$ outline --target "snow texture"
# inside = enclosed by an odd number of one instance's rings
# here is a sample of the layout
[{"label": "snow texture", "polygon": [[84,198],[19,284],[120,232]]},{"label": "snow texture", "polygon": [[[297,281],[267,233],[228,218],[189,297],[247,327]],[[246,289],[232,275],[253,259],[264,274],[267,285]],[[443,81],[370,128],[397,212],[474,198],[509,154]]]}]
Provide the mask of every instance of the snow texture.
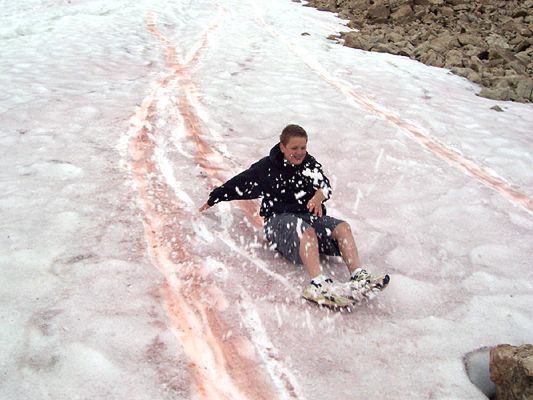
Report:
[{"label": "snow texture", "polygon": [[[501,343],[520,344],[533,342],[533,107],[529,104],[504,103],[477,97],[477,86],[442,69],[433,68],[405,58],[345,48],[324,38],[347,27],[335,16],[286,0],[256,1],[114,0],[0,0],[0,147],[0,247],[0,398],[5,399],[384,399],[484,399],[484,394],[470,381],[463,360],[471,351]],[[308,151],[321,162],[334,190],[327,212],[350,223],[365,265],[372,271],[391,273],[391,285],[382,295],[346,314],[303,303],[300,296],[307,279],[302,268],[283,261],[264,241],[257,202],[221,203],[203,213],[197,213],[211,189],[266,155],[287,123],[304,125],[310,136]],[[341,282],[349,277],[339,258],[323,258],[324,271]],[[491,110],[498,104],[505,112]]]}]

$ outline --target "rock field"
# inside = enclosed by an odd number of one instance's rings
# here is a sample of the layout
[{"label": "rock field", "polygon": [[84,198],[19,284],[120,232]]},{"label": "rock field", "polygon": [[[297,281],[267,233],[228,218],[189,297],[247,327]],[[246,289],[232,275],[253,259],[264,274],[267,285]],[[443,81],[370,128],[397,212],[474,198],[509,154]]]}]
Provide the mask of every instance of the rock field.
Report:
[{"label": "rock field", "polygon": [[480,96],[498,100],[509,100],[523,102],[533,102],[533,0],[310,0],[308,4],[321,10],[338,13],[340,17],[350,20],[349,26],[358,30],[330,36],[334,39],[342,39],[345,46],[371,51],[383,52],[410,57],[431,66],[443,67],[482,86]]}]

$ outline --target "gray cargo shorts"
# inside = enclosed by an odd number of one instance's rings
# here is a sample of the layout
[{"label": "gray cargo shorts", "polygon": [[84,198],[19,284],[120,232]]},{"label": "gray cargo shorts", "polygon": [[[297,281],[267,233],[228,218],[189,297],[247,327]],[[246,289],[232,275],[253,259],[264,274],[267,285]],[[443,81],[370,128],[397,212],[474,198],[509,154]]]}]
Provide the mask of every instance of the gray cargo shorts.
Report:
[{"label": "gray cargo shorts", "polygon": [[285,213],[272,216],[266,221],[264,227],[266,238],[271,245],[287,259],[292,262],[301,264],[302,262],[299,252],[300,244],[300,239],[303,233],[308,227],[312,227],[315,231],[317,236],[319,247],[319,253],[327,255],[336,256],[340,255],[338,244],[331,236],[336,226],[344,221],[328,216],[317,217],[309,214],[302,214]]}]

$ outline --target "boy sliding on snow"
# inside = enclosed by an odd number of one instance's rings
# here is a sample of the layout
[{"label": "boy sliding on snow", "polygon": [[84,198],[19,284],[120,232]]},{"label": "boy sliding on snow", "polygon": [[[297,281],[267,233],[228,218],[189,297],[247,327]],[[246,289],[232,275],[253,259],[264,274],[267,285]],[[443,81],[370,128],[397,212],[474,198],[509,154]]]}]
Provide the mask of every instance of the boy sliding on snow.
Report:
[{"label": "boy sliding on snow", "polygon": [[[293,262],[303,264],[311,280],[302,294],[305,299],[321,304],[340,307],[348,306],[370,292],[383,289],[389,283],[389,275],[374,276],[367,272],[361,265],[355,241],[348,223],[326,215],[326,209],[323,203],[331,196],[330,182],[323,172],[321,164],[306,151],[308,138],[306,131],[298,125],[287,125],[280,134],[280,143],[271,148],[270,155],[253,164],[250,168],[239,174],[211,192],[208,201],[198,210],[203,211],[219,202],[224,201],[262,198],[260,214],[264,219],[265,237],[284,257]],[[343,293],[331,279],[323,274],[320,265],[319,254],[341,256],[350,272],[349,294]]]}]

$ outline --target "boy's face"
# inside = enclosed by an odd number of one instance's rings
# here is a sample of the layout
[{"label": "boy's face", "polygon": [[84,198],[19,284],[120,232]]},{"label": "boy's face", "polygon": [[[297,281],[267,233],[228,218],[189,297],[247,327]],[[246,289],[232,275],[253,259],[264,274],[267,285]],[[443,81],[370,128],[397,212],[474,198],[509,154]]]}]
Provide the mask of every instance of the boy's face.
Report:
[{"label": "boy's face", "polygon": [[290,164],[294,165],[298,165],[302,163],[307,153],[306,149],[307,147],[307,140],[302,137],[291,137],[286,145],[280,142],[280,147],[281,151],[284,155],[284,157]]}]

